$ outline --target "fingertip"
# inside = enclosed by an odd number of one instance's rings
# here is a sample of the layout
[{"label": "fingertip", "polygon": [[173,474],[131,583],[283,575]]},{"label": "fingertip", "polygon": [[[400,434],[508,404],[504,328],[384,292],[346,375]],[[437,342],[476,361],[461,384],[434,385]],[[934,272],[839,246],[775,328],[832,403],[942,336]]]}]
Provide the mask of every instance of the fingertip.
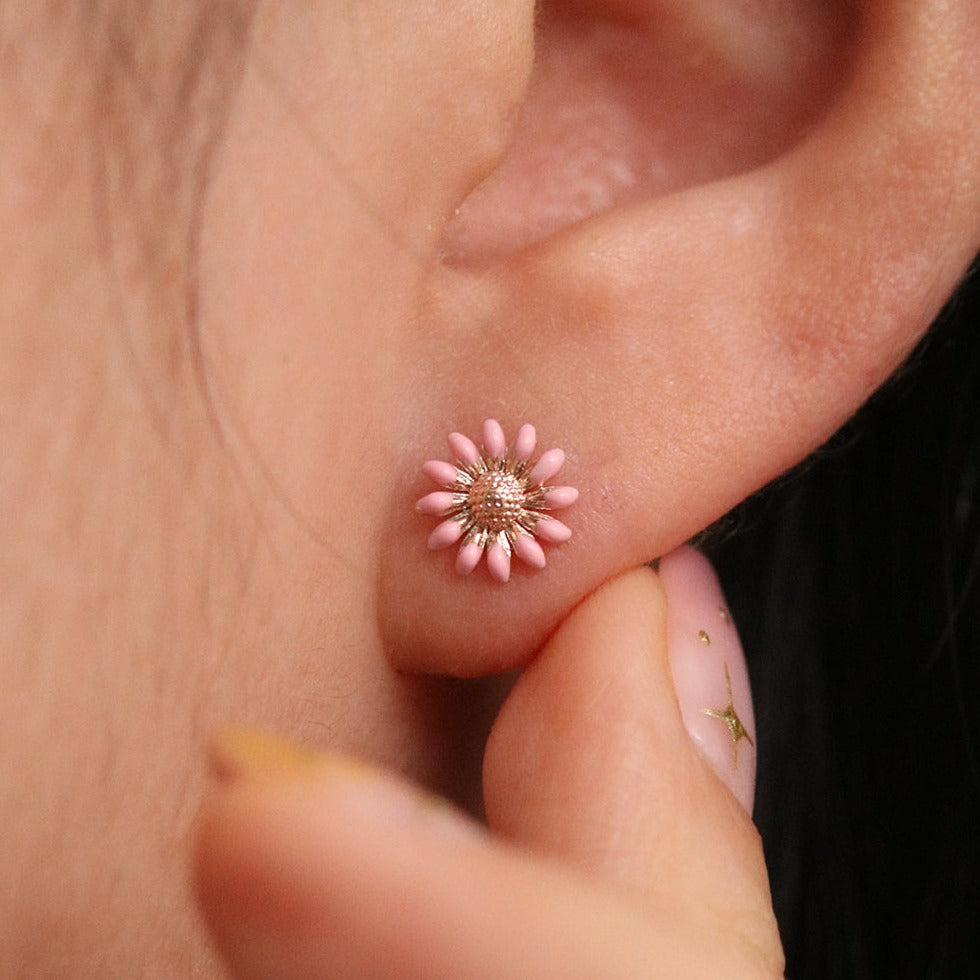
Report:
[{"label": "fingertip", "polygon": [[341,756],[288,747],[290,743],[251,732],[220,739],[221,775],[221,780],[204,804],[198,822],[194,853],[194,879],[199,908],[214,940],[236,977],[289,978],[395,976],[380,964],[388,954],[378,940],[385,922],[390,949],[410,953],[416,940],[408,922],[390,920],[392,893],[397,883],[419,879],[428,856],[463,852],[486,841],[482,829],[448,804],[391,774]]},{"label": "fingertip", "polygon": [[[740,677],[743,664],[733,626],[727,640],[716,627],[711,646],[700,640],[701,618],[709,608],[720,618],[721,594],[708,564],[689,548],[662,561],[659,574],[646,567],[627,572],[601,586],[571,613],[518,678],[494,724],[484,758],[484,794],[489,825],[495,833],[573,864],[662,909],[666,902],[680,920],[710,925],[711,936],[733,923],[749,923],[748,932],[778,960],[778,947],[760,839],[745,812],[750,807],[755,758],[740,741],[736,772],[730,772],[732,742],[724,720],[703,713],[705,708],[725,709],[725,655],[731,663],[734,700],[746,728],[752,723]],[[695,648],[673,645],[695,663],[693,690],[675,681],[669,630],[687,632],[693,620]],[[707,726],[704,741],[715,754],[718,765],[694,740],[698,723]],[[737,924],[726,941],[734,949],[743,937]]]},{"label": "fingertip", "polygon": [[[592,847],[604,832],[611,815],[608,799],[624,799],[624,785],[634,783],[633,767],[651,763],[651,785],[664,777],[665,767],[654,768],[672,743],[685,739],[676,711],[666,663],[666,602],[659,578],[645,566],[617,576],[586,597],[563,622],[516,682],[493,726],[484,757],[484,798],[490,827],[508,837],[552,851],[559,841],[562,854],[594,854]],[[624,826],[644,835],[650,826],[634,798],[629,813],[622,814]]]}]

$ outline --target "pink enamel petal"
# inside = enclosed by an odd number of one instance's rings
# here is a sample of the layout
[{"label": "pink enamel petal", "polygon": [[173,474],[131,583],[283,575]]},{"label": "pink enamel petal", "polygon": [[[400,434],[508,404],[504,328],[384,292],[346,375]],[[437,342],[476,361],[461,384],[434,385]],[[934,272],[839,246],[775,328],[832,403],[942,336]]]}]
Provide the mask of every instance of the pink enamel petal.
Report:
[{"label": "pink enamel petal", "polygon": [[534,426],[530,424],[523,424],[519,430],[515,442],[514,449],[515,455],[518,460],[526,461],[533,455],[536,445],[536,432]]},{"label": "pink enamel petal", "polygon": [[537,569],[543,569],[547,563],[544,552],[538,543],[529,535],[522,534],[517,536],[514,542],[514,550],[520,559],[526,564]]},{"label": "pink enamel petal", "polygon": [[562,509],[570,506],[578,500],[579,496],[579,492],[576,488],[569,486],[561,486],[548,489],[545,494],[545,499],[548,506],[554,509]]},{"label": "pink enamel petal", "polygon": [[440,486],[447,486],[455,483],[459,475],[455,466],[448,462],[440,460],[430,460],[423,464],[422,472]]},{"label": "pink enamel petal", "polygon": [[469,575],[474,569],[481,559],[484,549],[482,545],[475,542],[471,542],[462,546],[458,553],[455,565],[456,571],[461,575]]},{"label": "pink enamel petal", "polygon": [[453,493],[441,491],[427,494],[416,503],[416,510],[420,513],[433,516],[444,516],[451,511],[455,503]]},{"label": "pink enamel petal", "polygon": [[480,454],[475,444],[466,436],[457,432],[453,432],[448,437],[448,442],[451,449],[457,459],[468,465],[476,465],[480,459]]},{"label": "pink enamel petal", "polygon": [[483,424],[483,445],[485,450],[494,458],[502,458],[506,452],[506,439],[502,428],[499,423],[494,419],[486,419]]},{"label": "pink enamel petal", "polygon": [[565,462],[565,455],[562,450],[557,448],[548,451],[542,455],[532,470],[529,478],[532,483],[542,485],[559,471]]},{"label": "pink enamel petal", "polygon": [[440,550],[450,546],[460,539],[463,532],[463,526],[459,521],[447,520],[438,525],[428,538],[428,546],[430,550]]},{"label": "pink enamel petal", "polygon": [[491,576],[497,581],[501,583],[505,583],[509,581],[511,563],[509,555],[499,543],[493,543],[487,550],[487,563]]},{"label": "pink enamel petal", "polygon": [[571,529],[567,527],[564,523],[556,519],[545,517],[537,522],[534,528],[534,532],[536,536],[549,543],[558,544],[568,541],[572,535]]}]

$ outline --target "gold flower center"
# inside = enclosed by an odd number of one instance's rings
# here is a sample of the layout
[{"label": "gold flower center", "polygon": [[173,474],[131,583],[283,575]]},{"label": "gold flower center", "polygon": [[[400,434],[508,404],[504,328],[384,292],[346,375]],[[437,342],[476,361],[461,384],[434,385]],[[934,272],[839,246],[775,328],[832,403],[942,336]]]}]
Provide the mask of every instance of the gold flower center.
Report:
[{"label": "gold flower center", "polygon": [[520,517],[525,499],[525,493],[520,480],[510,473],[494,470],[481,474],[474,480],[468,492],[467,503],[474,522],[481,528],[494,532],[502,531],[514,524]]}]

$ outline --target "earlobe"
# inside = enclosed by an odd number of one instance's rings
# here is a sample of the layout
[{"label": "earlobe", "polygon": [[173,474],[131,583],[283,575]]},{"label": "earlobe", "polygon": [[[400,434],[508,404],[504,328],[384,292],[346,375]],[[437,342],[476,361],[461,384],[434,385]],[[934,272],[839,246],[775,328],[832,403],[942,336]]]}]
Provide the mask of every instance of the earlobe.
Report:
[{"label": "earlobe", "polygon": [[[571,449],[569,478],[581,488],[574,542],[535,582],[512,583],[506,600],[473,587],[461,594],[449,578],[425,565],[423,528],[407,532],[421,541],[418,575],[432,585],[406,616],[403,569],[393,576],[381,623],[398,619],[400,632],[391,645],[404,665],[472,674],[523,662],[576,601],[611,575],[666,552],[805,455],[827,438],[896,367],[926,328],[976,250],[980,236],[979,70],[974,55],[980,41],[980,14],[973,0],[878,0],[845,37],[847,75],[834,90],[810,86],[820,110],[794,115],[799,129],[754,164],[666,194],[638,185],[599,213],[550,232],[528,247],[500,248],[440,267],[432,277],[432,300],[413,367],[442,398],[422,411],[470,428],[491,411],[506,422],[529,417]],[[473,633],[474,613],[493,607],[489,624]],[[544,168],[543,177],[561,182],[567,171]]]}]

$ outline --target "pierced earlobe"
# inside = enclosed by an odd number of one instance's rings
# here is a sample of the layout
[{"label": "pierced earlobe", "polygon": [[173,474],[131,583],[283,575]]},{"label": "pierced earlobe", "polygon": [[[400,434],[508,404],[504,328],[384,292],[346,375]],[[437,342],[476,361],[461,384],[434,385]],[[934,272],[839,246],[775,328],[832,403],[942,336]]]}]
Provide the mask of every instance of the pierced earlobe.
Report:
[{"label": "pierced earlobe", "polygon": [[474,570],[485,553],[490,575],[501,584],[509,581],[513,554],[531,568],[542,569],[547,559],[538,539],[554,545],[569,541],[573,532],[548,512],[572,506],[580,494],[572,486],[552,486],[548,484],[566,462],[562,449],[550,449],[532,463],[537,440],[533,425],[522,425],[510,449],[502,428],[494,418],[483,423],[482,450],[468,437],[455,431],[447,439],[456,464],[434,459],[423,464],[422,471],[442,488],[421,498],[415,507],[419,513],[445,518],[428,537],[428,548],[439,551],[461,541],[455,564],[458,574],[467,575]]}]

